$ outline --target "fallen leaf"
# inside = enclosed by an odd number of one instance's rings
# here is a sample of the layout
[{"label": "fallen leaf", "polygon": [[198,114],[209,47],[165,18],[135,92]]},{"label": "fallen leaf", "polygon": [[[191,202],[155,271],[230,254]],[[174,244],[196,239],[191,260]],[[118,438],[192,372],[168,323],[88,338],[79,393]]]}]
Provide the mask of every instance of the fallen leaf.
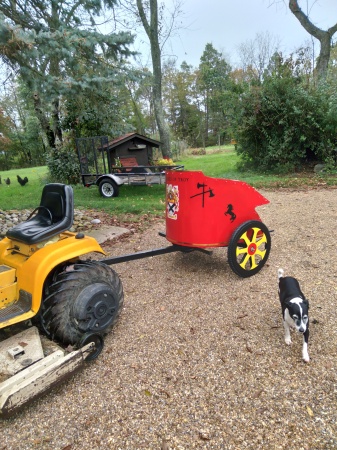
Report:
[{"label": "fallen leaf", "polygon": [[312,410],[309,406],[305,407],[307,408],[307,413],[308,411],[309,416],[313,417],[314,415],[314,414]]},{"label": "fallen leaf", "polygon": [[25,342],[19,342],[18,344],[23,347],[27,346],[29,344]]},{"label": "fallen leaf", "polygon": [[241,319],[248,316],[248,314],[246,313],[243,314],[238,316],[238,319]]},{"label": "fallen leaf", "polygon": [[168,391],[161,389],[162,394],[163,392],[169,399],[171,397],[170,393]]},{"label": "fallen leaf", "polygon": [[199,431],[199,438],[205,441],[207,441],[211,440],[211,439],[208,432],[204,431]]},{"label": "fallen leaf", "polygon": [[252,398],[257,398],[262,394],[263,390],[261,389],[259,390],[254,393],[253,392]]},{"label": "fallen leaf", "polygon": [[246,348],[248,352],[253,353],[253,351],[251,347],[247,341],[246,344]]}]

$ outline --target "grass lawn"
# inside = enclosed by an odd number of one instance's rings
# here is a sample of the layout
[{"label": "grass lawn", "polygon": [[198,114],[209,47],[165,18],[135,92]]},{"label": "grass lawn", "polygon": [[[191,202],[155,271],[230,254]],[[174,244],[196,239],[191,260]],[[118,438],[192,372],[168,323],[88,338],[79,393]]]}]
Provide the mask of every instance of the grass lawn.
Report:
[{"label": "grass lawn", "polygon": [[[178,163],[184,165],[186,170],[201,170],[205,175],[220,178],[238,179],[246,182],[257,188],[274,189],[281,187],[295,187],[326,185],[337,185],[337,176],[319,176],[312,174],[290,174],[286,176],[264,175],[247,172],[239,172],[236,167],[239,158],[235,152],[233,145],[224,147],[211,147],[206,149],[206,155],[190,155],[182,157]],[[79,184],[74,187],[74,194],[75,208],[102,210],[122,220],[136,221],[145,214],[157,215],[162,216],[164,212],[165,196],[165,185],[141,186],[122,186],[118,197],[110,199],[103,198],[99,195],[98,188],[94,186],[86,188]],[[40,202],[43,185],[48,182],[48,172],[47,167],[40,167],[10,170],[0,172],[1,179],[0,190],[0,210],[25,209],[33,210]],[[17,181],[17,174],[23,178],[27,176],[29,181],[23,188]],[[9,177],[11,181],[10,185],[6,185],[4,180]]]},{"label": "grass lawn", "polygon": [[[48,182],[48,174],[47,167],[33,167],[35,168],[16,169],[8,171],[0,171],[1,182],[0,187],[0,210],[20,209],[34,209],[39,203],[41,196],[43,185]],[[27,175],[29,182],[24,186],[20,185],[17,180],[17,175],[23,178]],[[6,185],[5,179],[10,178],[10,185]]]}]

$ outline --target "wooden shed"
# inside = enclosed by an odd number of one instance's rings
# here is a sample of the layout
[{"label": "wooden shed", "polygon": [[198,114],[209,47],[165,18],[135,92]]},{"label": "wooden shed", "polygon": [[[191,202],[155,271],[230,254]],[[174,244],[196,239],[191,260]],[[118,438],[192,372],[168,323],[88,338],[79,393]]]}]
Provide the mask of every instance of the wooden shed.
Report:
[{"label": "wooden shed", "polygon": [[[131,166],[135,165],[142,166],[149,166],[153,164],[153,148],[159,148],[160,142],[137,133],[129,133],[112,140],[108,142],[107,150],[110,154],[110,160],[112,165],[116,165],[117,157],[123,164],[123,166]],[[135,160],[137,164],[134,164]]]}]

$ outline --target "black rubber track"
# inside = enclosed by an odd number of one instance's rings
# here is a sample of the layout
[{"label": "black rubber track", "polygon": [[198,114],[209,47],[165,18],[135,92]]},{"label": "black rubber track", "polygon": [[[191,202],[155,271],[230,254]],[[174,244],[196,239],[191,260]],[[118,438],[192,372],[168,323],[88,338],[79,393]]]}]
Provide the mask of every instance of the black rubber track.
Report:
[{"label": "black rubber track", "polygon": [[66,266],[60,271],[55,273],[49,285],[45,289],[46,294],[39,315],[39,323],[46,335],[66,345],[77,345],[85,334],[92,333],[107,334],[114,326],[120,314],[124,300],[123,287],[120,279],[116,272],[108,266],[98,261],[81,261]]}]

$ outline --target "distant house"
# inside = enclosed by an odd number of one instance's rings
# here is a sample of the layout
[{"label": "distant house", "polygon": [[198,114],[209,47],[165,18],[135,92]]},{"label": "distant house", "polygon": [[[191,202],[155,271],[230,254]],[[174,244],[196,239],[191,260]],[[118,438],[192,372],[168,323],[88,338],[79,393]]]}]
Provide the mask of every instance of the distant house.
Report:
[{"label": "distant house", "polygon": [[[159,148],[161,144],[159,141],[149,138],[137,133],[129,133],[109,141],[106,148],[110,155],[110,160],[113,166],[117,159],[118,158],[124,166],[130,166],[134,165],[143,166],[148,166],[153,164],[153,148]],[[137,164],[134,164],[135,160]]]}]

